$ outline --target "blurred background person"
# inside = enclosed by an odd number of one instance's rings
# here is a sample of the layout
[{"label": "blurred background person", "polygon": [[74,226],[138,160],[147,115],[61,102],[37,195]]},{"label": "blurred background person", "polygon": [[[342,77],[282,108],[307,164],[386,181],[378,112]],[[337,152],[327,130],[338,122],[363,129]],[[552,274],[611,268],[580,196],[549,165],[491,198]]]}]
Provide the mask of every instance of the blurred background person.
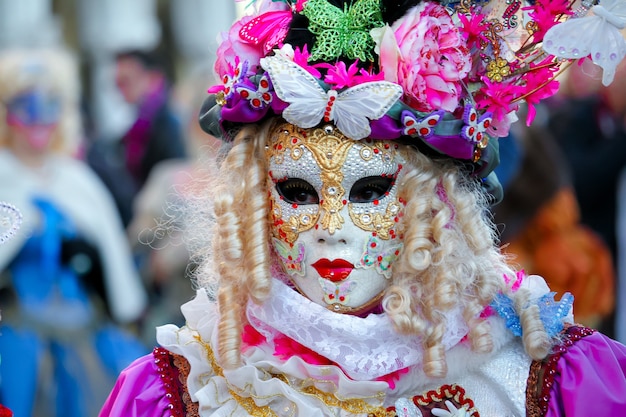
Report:
[{"label": "blurred background person", "polygon": [[181,123],[170,102],[170,83],[165,66],[157,52],[134,49],[118,52],[115,57],[115,78],[116,86],[126,102],[134,106],[136,110],[136,118],[120,141],[96,141],[88,153],[88,161],[108,186],[114,197],[124,225],[127,226],[133,215],[132,211],[133,201],[137,193],[141,190],[154,166],[163,160],[187,158]]},{"label": "blurred background person", "polygon": [[75,158],[82,136],[78,103],[80,95],[76,63],[72,54],[60,49],[4,49],[0,54],[0,199],[14,205],[23,215],[22,228],[12,239],[0,246],[0,301],[2,308],[0,327],[0,379],[0,402],[12,409],[16,416],[64,416],[79,417],[96,415],[119,370],[146,351],[130,327],[146,310],[147,296],[134,266],[122,224],[108,190],[85,163]]},{"label": "blurred background person", "polygon": [[541,107],[532,127],[527,127],[522,120],[514,125],[511,136],[500,140],[502,169],[509,170],[502,177],[505,190],[503,201],[493,208],[495,221],[501,232],[500,237],[504,252],[511,256],[511,262],[529,274],[544,276],[552,290],[558,293],[570,292],[575,296],[574,309],[578,322],[593,328],[606,328],[608,319],[613,312],[615,303],[615,274],[612,255],[607,245],[591,227],[582,223],[569,165],[561,149],[547,128],[547,109]]},{"label": "blurred background person", "polygon": [[190,261],[190,245],[184,238],[187,225],[184,216],[188,202],[199,194],[197,188],[201,178],[208,173],[204,169],[208,156],[219,152],[222,142],[202,130],[198,122],[199,109],[206,94],[206,86],[211,84],[210,72],[202,67],[179,81],[173,88],[173,107],[183,123],[184,137],[188,158],[163,160],[153,167],[144,186],[135,199],[133,206],[133,217],[127,229],[139,268],[150,295],[149,309],[144,320],[145,342],[153,345],[156,341],[154,327],[169,322],[184,325],[184,319],[179,306],[193,298],[196,288],[191,279],[195,266]]},{"label": "blurred background person", "polygon": [[[580,210],[581,223],[586,225],[596,232],[609,248],[613,261],[613,266],[616,270],[618,266],[617,237],[617,207],[618,183],[620,174],[626,165],[626,65],[623,61],[616,69],[615,82],[609,87],[602,86],[600,82],[601,78],[597,67],[585,59],[580,65],[574,64],[570,66],[564,78],[558,95],[546,101],[549,111],[547,128],[554,137],[564,156],[572,176],[572,183]],[[615,337],[615,314],[610,314],[602,331],[611,337]],[[614,293],[619,292],[617,279],[616,284],[609,289]]]}]

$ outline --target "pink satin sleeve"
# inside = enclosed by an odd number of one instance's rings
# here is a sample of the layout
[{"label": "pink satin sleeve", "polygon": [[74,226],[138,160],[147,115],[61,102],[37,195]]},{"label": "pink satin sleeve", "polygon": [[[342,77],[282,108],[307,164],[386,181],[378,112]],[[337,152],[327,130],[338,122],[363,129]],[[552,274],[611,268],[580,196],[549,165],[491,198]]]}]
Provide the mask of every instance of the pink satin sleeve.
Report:
[{"label": "pink satin sleeve", "polygon": [[168,417],[172,415],[170,402],[160,374],[156,364],[154,354],[148,354],[136,360],[119,375],[115,385],[100,412],[99,417]]},{"label": "pink satin sleeve", "polygon": [[558,361],[546,417],[626,416],[626,346],[625,346],[597,332],[578,341],[568,348],[566,353]]}]

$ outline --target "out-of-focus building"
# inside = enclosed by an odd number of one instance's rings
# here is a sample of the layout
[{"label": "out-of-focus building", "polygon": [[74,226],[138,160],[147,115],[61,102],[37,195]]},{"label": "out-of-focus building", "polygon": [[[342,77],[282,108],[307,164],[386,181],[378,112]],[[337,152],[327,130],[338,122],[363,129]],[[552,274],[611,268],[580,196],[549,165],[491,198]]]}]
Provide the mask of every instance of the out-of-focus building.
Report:
[{"label": "out-of-focus building", "polygon": [[15,46],[40,46],[64,44],[75,50],[81,58],[85,103],[90,122],[89,131],[91,139],[104,140],[118,138],[133,119],[131,111],[115,88],[113,74],[114,52],[131,48],[148,49],[160,48],[169,58],[175,79],[181,79],[200,68],[211,70],[217,46],[217,36],[222,31],[227,30],[240,11],[233,1],[215,0],[21,0],[0,0],[0,48]]}]

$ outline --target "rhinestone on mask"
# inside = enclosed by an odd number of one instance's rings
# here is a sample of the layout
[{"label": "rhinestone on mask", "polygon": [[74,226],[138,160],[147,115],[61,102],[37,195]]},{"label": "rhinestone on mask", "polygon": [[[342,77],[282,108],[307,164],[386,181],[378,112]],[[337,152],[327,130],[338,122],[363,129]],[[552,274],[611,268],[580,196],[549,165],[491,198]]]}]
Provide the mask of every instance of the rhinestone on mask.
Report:
[{"label": "rhinestone on mask", "polygon": [[373,155],[371,148],[365,147],[363,148],[362,148],[360,152],[360,156],[366,161],[371,159]]}]

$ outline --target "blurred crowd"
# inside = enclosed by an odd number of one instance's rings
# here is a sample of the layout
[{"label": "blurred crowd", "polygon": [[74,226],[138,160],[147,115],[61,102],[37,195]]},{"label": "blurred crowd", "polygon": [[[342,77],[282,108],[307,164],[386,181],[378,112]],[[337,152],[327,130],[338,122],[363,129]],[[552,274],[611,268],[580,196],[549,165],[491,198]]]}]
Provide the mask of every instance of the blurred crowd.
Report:
[{"label": "blurred crowd", "polygon": [[[193,44],[207,43],[194,65],[181,65],[180,52],[163,34],[168,26],[157,19],[161,29],[157,40],[119,42],[87,57],[82,49],[61,36],[54,44],[12,40],[0,44],[0,198],[21,210],[25,222],[15,238],[0,245],[0,402],[19,416],[95,416],[120,370],[154,346],[154,326],[167,323],[183,324],[179,306],[194,295],[193,268],[185,235],[184,207],[197,179],[205,175],[202,164],[205,155],[220,152],[220,142],[198,129],[197,117],[206,89],[213,83],[209,48],[220,29],[215,25],[212,36],[202,31]],[[538,110],[532,130],[521,119],[500,146],[502,164],[498,173],[505,190],[505,200],[492,210],[500,229],[503,248],[525,272],[544,276],[554,291],[574,293],[576,320],[626,343],[626,276],[626,268],[619,261],[626,250],[626,68],[621,68],[609,90],[598,83],[578,82],[579,74],[595,70],[583,62],[561,74],[561,91]],[[111,95],[130,109],[132,116],[122,130],[112,119],[97,114],[117,111],[116,104],[101,105]],[[222,14],[226,28],[234,18],[234,9]],[[111,90],[96,88],[105,72]],[[187,11],[170,12],[177,16],[194,16]],[[87,62],[92,69],[86,77],[83,72]],[[134,8],[154,2],[138,1]]]}]

